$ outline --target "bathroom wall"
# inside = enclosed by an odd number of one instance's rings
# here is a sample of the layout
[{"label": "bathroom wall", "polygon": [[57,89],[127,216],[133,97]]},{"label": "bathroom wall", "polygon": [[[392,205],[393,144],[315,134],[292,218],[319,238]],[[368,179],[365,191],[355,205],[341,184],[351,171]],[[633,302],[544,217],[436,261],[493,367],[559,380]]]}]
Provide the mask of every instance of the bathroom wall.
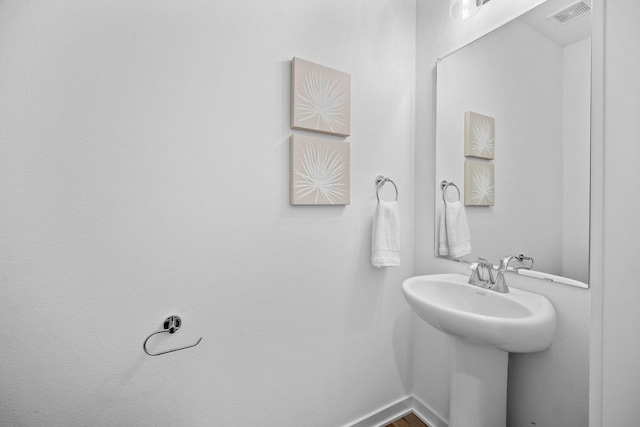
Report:
[{"label": "bathroom wall", "polygon": [[[533,425],[566,426],[583,426],[588,424],[590,291],[523,277],[514,277],[509,285],[545,294],[555,306],[558,314],[558,328],[556,338],[548,352],[510,356],[508,418],[509,427],[521,427]],[[541,3],[537,1],[489,2],[472,20],[455,21],[448,18],[448,2],[432,0],[418,3],[416,106],[416,143],[416,231],[415,248],[416,274],[426,274],[448,272],[468,273],[465,266],[433,257],[434,232],[435,166],[435,91],[436,83],[435,66],[437,58],[463,45],[525,11]],[[416,398],[442,419],[447,420],[449,402],[447,349],[444,335],[416,318],[414,322],[414,369],[413,388]]]},{"label": "bathroom wall", "polygon": [[594,361],[593,407],[590,426],[597,427],[636,425],[640,416],[638,397],[640,393],[640,372],[638,362],[640,311],[638,307],[640,292],[636,262],[640,257],[640,251],[637,240],[640,235],[640,203],[637,197],[637,184],[640,180],[640,171],[637,166],[640,155],[638,140],[640,122],[637,117],[640,106],[640,51],[637,44],[640,39],[640,4],[637,0],[604,1],[604,112],[604,150],[601,160],[604,202],[596,217],[602,221],[603,233],[602,252],[598,252],[602,285],[595,288],[593,325],[594,343],[592,353]]},{"label": "bathroom wall", "polygon": [[[415,41],[416,0],[328,0],[309,2],[286,0],[228,2],[148,0],[116,0],[92,2],[11,0],[0,2],[0,278],[2,293],[0,300],[0,419],[4,425],[154,425],[225,425],[344,426],[405,397],[411,392],[412,316],[401,293],[400,283],[414,272]],[[330,207],[291,207],[289,203],[289,138],[293,131],[289,128],[290,60],[296,56],[352,74],[351,174],[351,205]],[[402,267],[376,270],[369,265],[371,224],[375,198],[374,178],[381,173],[393,178],[400,191]],[[172,313],[180,314],[184,323],[178,334],[154,336],[149,346],[158,351],[204,339],[194,348],[155,358],[142,352],[142,341]]]}]

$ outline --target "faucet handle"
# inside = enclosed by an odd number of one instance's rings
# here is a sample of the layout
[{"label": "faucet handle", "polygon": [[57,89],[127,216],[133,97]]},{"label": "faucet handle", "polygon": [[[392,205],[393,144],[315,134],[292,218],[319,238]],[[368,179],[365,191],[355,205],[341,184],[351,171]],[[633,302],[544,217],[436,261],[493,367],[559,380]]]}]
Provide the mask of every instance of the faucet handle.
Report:
[{"label": "faucet handle", "polygon": [[472,272],[470,277],[468,283],[476,286],[480,286],[482,281],[482,279],[480,275],[481,264],[485,261],[487,261],[480,258],[479,259],[475,261],[470,264],[469,268]]},{"label": "faucet handle", "polygon": [[519,265],[515,267],[511,267],[512,270],[526,269],[530,270],[534,265],[534,261],[532,257],[528,257],[522,254],[515,256],[516,255],[506,257],[501,260],[499,270],[505,270],[509,269],[509,265],[512,261],[516,261],[520,263],[531,263],[528,265]]},{"label": "faucet handle", "polygon": [[[475,276],[477,279],[477,281],[483,284],[491,285],[494,283],[493,270],[494,266],[491,262],[483,258],[479,258],[476,262],[476,266],[474,270]],[[482,275],[482,270],[486,270],[488,274],[488,278],[485,278],[483,274]]]},{"label": "faucet handle", "polygon": [[469,284],[477,286],[480,286],[481,279],[480,279],[478,271],[478,264],[474,262],[471,266],[472,273],[468,281]]},{"label": "faucet handle", "polygon": [[499,269],[501,270],[505,270],[507,269],[510,262],[517,258],[516,256],[508,256],[500,260],[500,265]]},{"label": "faucet handle", "polygon": [[519,262],[524,263],[526,262],[531,264],[527,265],[524,265],[516,267],[516,270],[520,269],[524,269],[531,270],[534,264],[534,259],[531,257],[523,256],[525,255],[521,254],[517,258]]},{"label": "faucet handle", "polygon": [[486,259],[479,257],[477,262],[482,266],[488,270],[491,271],[499,268],[490,261]]}]

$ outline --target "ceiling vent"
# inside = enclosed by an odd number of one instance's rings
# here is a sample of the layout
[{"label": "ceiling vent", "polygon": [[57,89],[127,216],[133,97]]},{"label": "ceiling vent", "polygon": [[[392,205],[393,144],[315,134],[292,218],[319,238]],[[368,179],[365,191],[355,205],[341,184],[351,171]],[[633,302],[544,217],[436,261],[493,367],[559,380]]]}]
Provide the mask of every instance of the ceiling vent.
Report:
[{"label": "ceiling vent", "polygon": [[583,1],[580,1],[560,10],[553,14],[548,16],[547,19],[553,22],[558,25],[563,25],[568,23],[578,18],[587,14],[591,11],[590,5]]}]

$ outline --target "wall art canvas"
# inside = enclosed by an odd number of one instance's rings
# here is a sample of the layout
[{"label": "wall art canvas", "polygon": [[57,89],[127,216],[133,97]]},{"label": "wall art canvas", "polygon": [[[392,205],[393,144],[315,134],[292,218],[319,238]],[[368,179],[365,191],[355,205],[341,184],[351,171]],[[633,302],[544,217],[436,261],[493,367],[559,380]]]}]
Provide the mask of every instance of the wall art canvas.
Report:
[{"label": "wall art canvas", "polygon": [[494,164],[488,162],[467,160],[465,163],[465,179],[464,198],[466,206],[494,206],[494,193],[495,189]]},{"label": "wall art canvas", "polygon": [[465,114],[465,143],[464,152],[465,156],[482,158],[487,159],[494,159],[495,143],[495,118],[468,111]]},{"label": "wall art canvas", "polygon": [[324,133],[345,136],[350,136],[350,130],[351,78],[349,74],[303,60],[299,58],[293,58],[292,63],[291,114],[291,128],[296,129],[309,130]]},{"label": "wall art canvas", "polygon": [[291,140],[291,187],[290,191],[291,205],[348,205],[350,201],[350,143],[319,138],[292,135]]}]

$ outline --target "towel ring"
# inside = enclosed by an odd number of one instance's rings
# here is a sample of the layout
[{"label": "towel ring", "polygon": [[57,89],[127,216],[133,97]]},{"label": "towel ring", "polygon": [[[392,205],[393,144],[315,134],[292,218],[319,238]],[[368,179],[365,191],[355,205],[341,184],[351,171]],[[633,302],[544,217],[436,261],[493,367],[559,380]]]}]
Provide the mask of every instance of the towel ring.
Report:
[{"label": "towel ring", "polygon": [[166,318],[163,325],[163,330],[155,332],[149,335],[146,339],[143,344],[143,348],[146,354],[153,356],[157,356],[181,350],[197,346],[203,338],[201,336],[194,344],[182,347],[172,349],[165,351],[154,353],[150,352],[147,348],[147,343],[150,338],[155,335],[162,333],[168,333],[172,334],[176,332],[180,327],[182,323],[181,319],[178,315],[173,315]]},{"label": "towel ring", "polygon": [[380,202],[379,191],[380,188],[383,187],[386,182],[390,182],[394,186],[396,194],[395,199],[396,202],[398,199],[398,189],[395,183],[389,178],[380,175],[376,177],[376,195],[378,202]]},{"label": "towel ring", "polygon": [[451,186],[452,186],[457,190],[458,196],[458,201],[460,201],[461,197],[460,189],[458,188],[456,184],[452,182],[448,182],[445,180],[443,180],[440,185],[442,192],[443,201],[446,203],[447,201],[445,197],[446,190]]}]

